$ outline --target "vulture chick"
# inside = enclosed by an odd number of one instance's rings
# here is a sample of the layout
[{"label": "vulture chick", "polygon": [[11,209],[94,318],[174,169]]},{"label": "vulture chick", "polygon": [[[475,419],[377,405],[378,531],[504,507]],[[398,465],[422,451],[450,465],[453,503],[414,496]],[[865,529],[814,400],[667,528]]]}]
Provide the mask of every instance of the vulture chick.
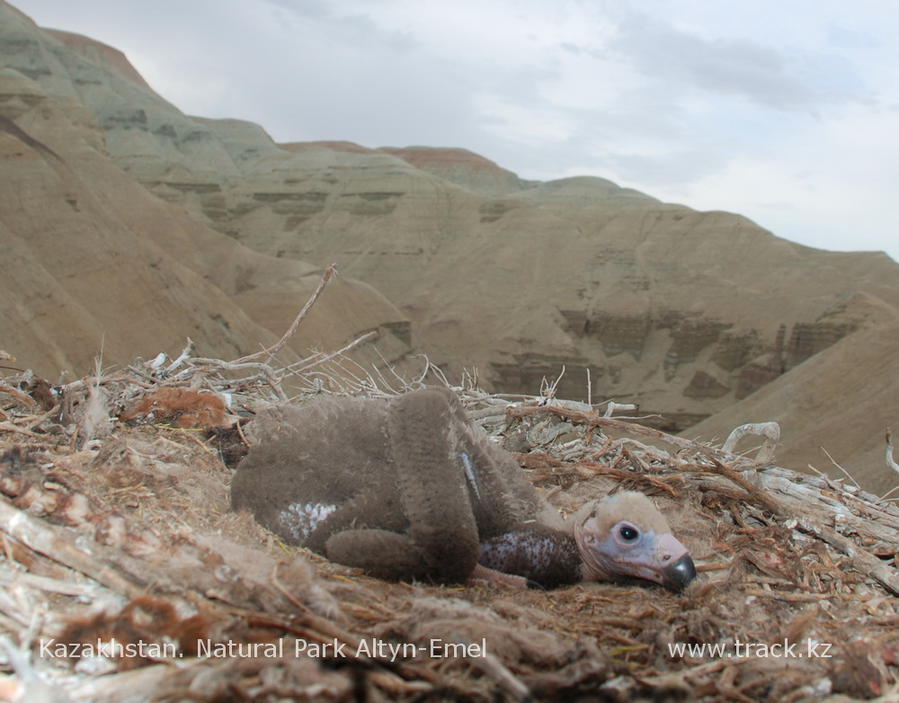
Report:
[{"label": "vulture chick", "polygon": [[631,492],[616,494],[587,507],[571,526],[553,529],[541,517],[552,508],[543,504],[532,485],[513,457],[492,443],[482,430],[468,421],[456,395],[446,388],[427,388],[384,401],[352,398],[325,399],[296,406],[285,405],[260,415],[254,423],[256,442],[238,467],[230,488],[233,509],[250,509],[260,523],[289,543],[302,545],[339,563],[360,568],[374,576],[391,580],[421,579],[454,584],[482,578],[524,587],[527,582],[547,588],[588,580],[647,579],[673,590],[680,590],[697,575],[687,549],[673,536],[663,516],[646,496]]}]

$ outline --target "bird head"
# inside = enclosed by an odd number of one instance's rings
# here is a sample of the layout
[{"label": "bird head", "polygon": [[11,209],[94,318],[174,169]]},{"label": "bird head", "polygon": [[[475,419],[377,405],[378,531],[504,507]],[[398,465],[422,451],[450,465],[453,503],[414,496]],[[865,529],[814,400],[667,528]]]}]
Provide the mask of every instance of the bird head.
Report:
[{"label": "bird head", "polygon": [[588,580],[614,580],[626,578],[639,578],[657,583],[672,591],[681,591],[696,575],[695,567],[686,547],[673,536],[665,518],[647,497],[638,492],[623,492],[608,497],[596,503],[585,519],[575,523],[574,534],[580,555],[584,563]]}]

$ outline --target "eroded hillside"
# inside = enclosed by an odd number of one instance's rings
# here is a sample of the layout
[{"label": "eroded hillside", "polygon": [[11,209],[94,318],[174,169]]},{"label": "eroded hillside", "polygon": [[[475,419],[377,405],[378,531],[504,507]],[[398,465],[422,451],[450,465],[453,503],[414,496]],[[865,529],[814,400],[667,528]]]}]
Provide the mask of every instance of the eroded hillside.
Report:
[{"label": "eroded hillside", "polygon": [[[64,45],[4,4],[0,55],[5,66],[0,72],[0,238],[5,253],[0,261],[3,304],[0,314],[1,347],[18,356],[18,362],[51,376],[63,369],[85,372],[100,352],[107,364],[162,351],[177,352],[190,336],[203,353],[235,358],[280,336],[318,282],[322,269],[304,261],[276,258],[249,249],[194,219],[183,208],[160,201],[108,157],[116,136],[102,129],[98,114],[84,105],[81,92],[103,95],[103,81],[116,79],[117,73],[79,59]],[[295,351],[301,355],[312,346],[334,348],[369,330],[379,330],[378,349],[385,358],[397,360],[409,351],[409,322],[401,312],[368,284],[339,277],[305,323]],[[378,360],[375,351],[361,352],[363,359]],[[111,49],[97,54],[98,61],[115,55]],[[147,87],[135,85],[135,94],[150,94]]]},{"label": "eroded hillside", "polygon": [[566,366],[559,392],[572,397],[584,397],[588,367],[595,398],[626,397],[665,415],[668,428],[681,429],[745,397],[859,327],[887,320],[899,300],[899,268],[883,254],[841,254],[814,250],[781,240],[741,216],[720,212],[702,213],[662,202],[595,177],[536,184],[523,182],[482,158],[454,150],[371,150],[344,144],[274,145],[258,127],[238,121],[202,121],[220,139],[241,171],[237,176],[199,170],[167,176],[154,169],[131,169],[154,194],[186,207],[199,219],[256,250],[279,257],[313,261],[339,261],[344,270],[383,291],[412,320],[418,339],[434,360],[456,370],[474,366],[495,390],[537,390],[543,376],[554,378]]}]

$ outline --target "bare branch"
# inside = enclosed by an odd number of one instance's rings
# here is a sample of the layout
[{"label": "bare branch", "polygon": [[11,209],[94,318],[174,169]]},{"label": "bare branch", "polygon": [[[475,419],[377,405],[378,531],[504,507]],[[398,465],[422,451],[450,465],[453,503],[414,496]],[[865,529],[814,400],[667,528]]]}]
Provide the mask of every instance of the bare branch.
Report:
[{"label": "bare branch", "polygon": [[322,355],[306,364],[298,368],[294,368],[295,365],[287,366],[292,372],[301,374],[307,370],[325,363],[337,357],[341,356],[364,343],[377,339],[380,333],[376,330],[370,330],[339,349],[326,355]]},{"label": "bare branch", "polygon": [[811,518],[801,517],[798,521],[798,526],[805,532],[815,535],[847,556],[855,569],[870,576],[879,582],[895,595],[899,595],[899,576],[897,576],[896,570],[867,551],[832,529]]},{"label": "bare branch", "polygon": [[556,396],[557,389],[560,382],[566,371],[565,365],[562,365],[561,371],[557,378],[551,383],[545,377],[541,380],[540,395],[547,399],[554,399]]},{"label": "bare branch", "polygon": [[886,443],[885,455],[887,466],[891,468],[896,472],[899,473],[899,466],[893,457],[893,446],[892,441],[891,432],[888,428],[885,435]]},{"label": "bare branch", "polygon": [[637,404],[621,403],[610,401],[608,404],[603,416],[607,418],[611,417],[617,410],[626,411],[632,411],[636,412],[639,408]]},{"label": "bare branch", "polygon": [[193,348],[193,342],[188,336],[186,345],[180,354],[170,365],[166,367],[165,372],[167,375],[171,373],[189,358]]},{"label": "bare branch", "polygon": [[774,447],[780,439],[781,431],[779,424],[773,421],[760,423],[748,423],[739,426],[732,430],[721,450],[734,455],[736,446],[740,439],[748,435],[765,436],[766,440],[756,455],[756,462],[768,462],[774,459]]},{"label": "bare branch", "polygon": [[587,404],[592,407],[592,384],[591,379],[590,368],[586,366],[586,372],[587,394]]},{"label": "bare branch", "polygon": [[4,501],[0,501],[0,530],[24,544],[30,549],[45,555],[58,562],[87,575],[104,585],[118,592],[134,597],[141,596],[144,590],[142,586],[111,565],[94,555],[102,550],[101,545],[93,545],[91,553],[77,546],[71,532],[65,529],[48,524],[41,520],[15,508]]},{"label": "bare branch", "polygon": [[837,468],[849,479],[856,488],[860,488],[860,484],[856,480],[848,471],[837,462],[834,459],[827,450],[822,446],[821,449],[834,465]]},{"label": "bare branch", "polygon": [[281,388],[279,380],[277,379],[273,370],[268,364],[260,362],[251,362],[241,361],[225,362],[217,359],[205,358],[191,358],[191,364],[204,365],[226,371],[240,371],[246,369],[254,369],[260,372],[272,389],[281,400],[286,400],[286,396]]},{"label": "bare branch", "polygon": [[276,354],[286,345],[288,341],[296,331],[300,323],[308,313],[311,308],[315,303],[325,287],[337,272],[336,268],[336,264],[331,264],[325,270],[318,285],[303,307],[299,312],[286,332],[278,342],[270,347],[234,360],[233,363],[244,363],[250,361],[255,361]]},{"label": "bare branch", "polygon": [[8,385],[0,383],[0,392],[6,393],[14,397],[28,408],[33,409],[37,403],[29,396],[14,388]]}]

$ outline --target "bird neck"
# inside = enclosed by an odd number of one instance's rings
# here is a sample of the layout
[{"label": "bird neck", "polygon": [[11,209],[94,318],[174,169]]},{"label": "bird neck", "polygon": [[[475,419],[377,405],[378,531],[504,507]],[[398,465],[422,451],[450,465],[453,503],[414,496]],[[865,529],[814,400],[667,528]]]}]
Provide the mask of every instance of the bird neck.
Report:
[{"label": "bird neck", "polygon": [[583,554],[581,552],[581,562],[580,567],[581,581],[607,581],[611,580],[610,576],[605,572],[584,560]]},{"label": "bird neck", "polygon": [[580,568],[583,581],[608,581],[613,579],[598,557],[595,551],[589,548],[585,542],[585,536],[583,530],[583,520],[577,520],[574,525],[571,537],[575,544],[576,549],[581,561]]}]

